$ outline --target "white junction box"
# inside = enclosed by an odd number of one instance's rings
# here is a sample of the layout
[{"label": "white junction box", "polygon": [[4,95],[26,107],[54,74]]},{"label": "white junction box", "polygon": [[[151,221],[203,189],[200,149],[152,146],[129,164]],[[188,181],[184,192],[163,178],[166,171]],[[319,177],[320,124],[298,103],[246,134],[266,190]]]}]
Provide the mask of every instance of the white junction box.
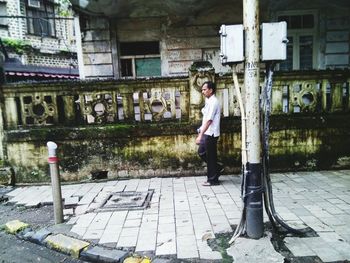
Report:
[{"label": "white junction box", "polygon": [[244,60],[244,43],[243,24],[239,25],[221,25],[220,30],[220,60],[222,64],[224,64],[236,62],[240,62]]},{"label": "white junction box", "polygon": [[271,60],[285,60],[286,58],[287,45],[288,41],[287,36],[287,23],[284,21],[280,22],[272,23],[262,23],[261,29],[262,29],[262,61]]}]

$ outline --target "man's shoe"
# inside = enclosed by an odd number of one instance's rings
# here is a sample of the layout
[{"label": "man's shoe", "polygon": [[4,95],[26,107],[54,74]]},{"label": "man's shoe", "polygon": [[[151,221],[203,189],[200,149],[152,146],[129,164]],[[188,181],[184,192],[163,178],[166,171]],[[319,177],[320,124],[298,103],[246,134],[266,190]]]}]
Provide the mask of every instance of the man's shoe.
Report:
[{"label": "man's shoe", "polygon": [[202,183],[202,186],[210,186],[219,185],[219,182],[211,182],[205,181],[207,182]]}]

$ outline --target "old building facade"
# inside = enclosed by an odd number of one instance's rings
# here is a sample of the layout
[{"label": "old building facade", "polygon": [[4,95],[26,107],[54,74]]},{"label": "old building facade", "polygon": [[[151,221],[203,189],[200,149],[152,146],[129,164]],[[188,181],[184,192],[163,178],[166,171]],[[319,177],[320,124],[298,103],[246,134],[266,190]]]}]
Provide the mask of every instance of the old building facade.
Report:
[{"label": "old building facade", "polygon": [[[241,146],[240,112],[229,66],[222,66],[219,60],[220,52],[219,28],[221,24],[242,24],[242,1],[225,0],[139,1],[118,0],[92,1],[76,1],[86,5],[78,6],[71,0],[79,18],[79,23],[75,23],[75,30],[80,77],[88,81],[44,83],[8,84],[1,86],[2,104],[0,117],[0,157],[3,163],[13,168],[18,182],[49,181],[46,142],[50,140],[58,144],[62,180],[76,180],[89,178],[94,171],[108,171],[108,178],[120,178],[185,175],[197,175],[205,173],[202,164],[196,153],[195,135],[200,121],[200,109],[204,105],[199,85],[205,80],[214,80],[217,84],[217,95],[222,107],[222,132],[218,145],[219,156],[229,173],[239,172],[241,168]],[[281,170],[310,169],[328,169],[350,167],[350,125],[349,15],[349,6],[346,0],[322,1],[260,1],[260,22],[288,21],[288,35],[287,60],[277,64],[272,87],[272,110],[270,136],[270,169]],[[239,84],[244,92],[244,80],[239,71]],[[264,88],[264,74],[260,74],[260,86]]]},{"label": "old building facade", "polygon": [[72,16],[72,11],[65,11],[65,16],[61,16],[64,8],[60,2],[52,0],[8,0],[0,2],[0,35],[3,45],[2,51],[7,57],[4,67],[7,81],[30,80],[43,80],[65,78],[77,78],[77,66],[76,49],[74,31],[74,20]]},{"label": "old building facade", "polygon": [[[159,76],[168,77],[188,74],[188,69],[193,61],[209,61],[214,67],[216,72],[222,74],[229,72],[231,68],[222,66],[219,60],[220,48],[219,29],[221,24],[242,24],[242,1],[203,1],[199,3],[189,0],[176,4],[165,1],[163,5],[156,1],[128,3],[127,1],[108,1],[108,5],[93,5],[92,1],[80,11],[80,29],[82,33],[82,74],[87,78],[130,78]],[[285,1],[260,1],[260,22],[286,21],[288,25],[288,59],[279,65],[278,70],[284,71],[305,70],[320,70],[344,68],[350,68],[349,34],[350,30],[349,13],[349,2],[340,0],[330,2],[315,0],[306,2],[293,0]]]}]

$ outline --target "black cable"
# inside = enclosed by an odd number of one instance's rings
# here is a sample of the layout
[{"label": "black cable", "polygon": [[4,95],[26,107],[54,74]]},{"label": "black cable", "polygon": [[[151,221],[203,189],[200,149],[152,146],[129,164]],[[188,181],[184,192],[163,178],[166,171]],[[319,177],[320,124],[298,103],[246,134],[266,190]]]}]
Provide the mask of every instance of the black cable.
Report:
[{"label": "black cable", "polygon": [[296,229],[291,227],[282,220],[278,214],[275,209],[273,198],[271,179],[269,173],[269,135],[270,119],[271,105],[272,83],[272,79],[274,66],[274,62],[270,63],[272,64],[267,65],[267,76],[266,84],[261,101],[262,117],[262,121],[263,133],[262,131],[263,160],[262,165],[263,163],[263,178],[265,189],[264,197],[265,207],[266,211],[271,222],[274,228],[277,228],[276,222],[277,223],[289,232],[297,234],[302,234],[306,232],[306,229]]}]

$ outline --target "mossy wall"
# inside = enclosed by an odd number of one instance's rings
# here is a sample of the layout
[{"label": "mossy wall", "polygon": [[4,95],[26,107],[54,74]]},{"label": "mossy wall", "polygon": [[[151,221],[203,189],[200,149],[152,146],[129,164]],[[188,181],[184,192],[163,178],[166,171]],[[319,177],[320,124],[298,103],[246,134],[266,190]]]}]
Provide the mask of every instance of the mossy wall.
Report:
[{"label": "mossy wall", "polygon": [[[15,169],[17,182],[28,182],[49,181],[46,141],[53,140],[58,144],[58,152],[61,178],[66,181],[79,180],[90,178],[90,172],[96,170],[108,170],[108,178],[150,177],[159,176],[186,176],[204,174],[205,168],[197,155],[197,147],[195,143],[195,125],[184,123],[171,124],[164,123],[157,125],[113,125],[102,127],[95,126],[84,128],[58,128],[52,129],[44,128],[19,132],[8,133],[7,153],[10,164]],[[320,169],[345,168],[350,166],[350,127],[348,114],[334,116],[302,116],[290,118],[284,117],[273,117],[271,121],[270,144],[270,170],[281,171],[303,169],[315,170]],[[240,173],[241,159],[240,122],[239,118],[227,118],[222,120],[222,133],[218,146],[220,159],[225,165],[227,173]]]}]

